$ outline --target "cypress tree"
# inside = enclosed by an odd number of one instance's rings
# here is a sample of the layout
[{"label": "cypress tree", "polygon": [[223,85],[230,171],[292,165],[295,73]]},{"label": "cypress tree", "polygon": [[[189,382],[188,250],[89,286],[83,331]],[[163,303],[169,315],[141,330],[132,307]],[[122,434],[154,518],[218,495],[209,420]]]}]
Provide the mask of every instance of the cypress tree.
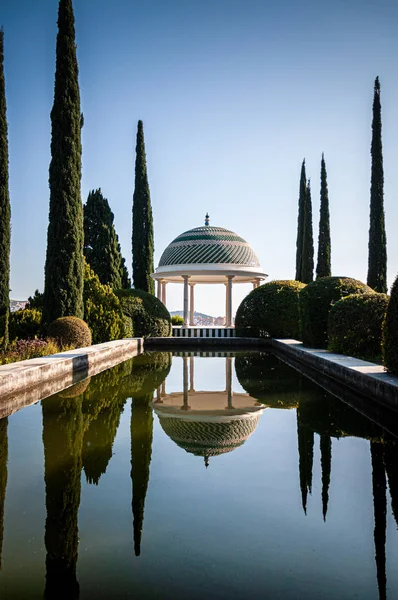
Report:
[{"label": "cypress tree", "polygon": [[4,418],[0,420],[0,571],[2,564],[2,552],[4,528],[4,510],[6,494],[7,479],[8,473],[7,469],[8,455],[8,418]]},{"label": "cypress tree", "polygon": [[43,313],[43,323],[47,324],[59,317],[70,315],[83,318],[83,211],[81,199],[81,125],[80,96],[78,80],[78,67],[76,54],[74,16],[71,0],[59,0],[58,29],[56,49],[56,65],[53,107],[51,113],[52,130],[51,149],[51,161],[49,171],[50,199],[49,220],[45,269],[45,283]]},{"label": "cypress tree", "polygon": [[297,230],[296,253],[296,272],[295,279],[298,281],[303,281],[302,278],[303,244],[304,222],[306,189],[307,183],[305,165],[305,158],[302,163],[299,189],[298,212],[298,225]]},{"label": "cypress tree", "polygon": [[321,180],[320,203],[320,218],[319,225],[318,248],[318,252],[316,272],[316,278],[328,277],[331,276],[331,248],[330,225],[329,203],[326,166],[325,165],[324,154],[322,154],[321,167]]},{"label": "cypress tree", "polygon": [[138,124],[136,144],[135,179],[135,186],[133,198],[133,217],[132,240],[133,268],[133,279],[134,287],[153,294],[155,293],[154,281],[150,276],[154,269],[153,253],[154,249],[153,220],[148,180],[143,127],[143,122],[139,119]]},{"label": "cypress tree", "polygon": [[371,154],[371,175],[370,208],[369,248],[368,259],[368,269],[367,284],[376,291],[382,293],[387,293],[387,262],[386,239],[384,207],[384,179],[381,130],[382,132],[381,115],[380,90],[380,85],[378,77],[376,77],[374,88],[373,111],[372,131]]},{"label": "cypress tree", "polygon": [[386,513],[387,509],[386,502],[386,478],[383,457],[383,444],[375,442],[370,443],[372,467],[372,482],[374,510],[374,533],[375,555],[379,596],[380,600],[386,600]]},{"label": "cypress tree", "polygon": [[302,264],[301,281],[308,284],[313,281],[314,259],[314,246],[313,239],[312,216],[312,211],[311,192],[310,181],[308,181],[305,193],[304,218],[302,252]]},{"label": "cypress tree", "polygon": [[4,69],[4,33],[2,28],[0,31],[0,348],[6,349],[8,344],[8,325],[9,315],[10,261],[11,221],[11,211],[9,194],[8,155],[8,129],[6,115],[6,103]]},{"label": "cypress tree", "polygon": [[84,206],[84,254],[89,265],[98,276],[102,284],[106,284],[116,289],[124,287],[130,287],[124,259],[121,254],[121,249],[114,225],[114,215],[110,208],[108,200],[102,195],[101,188],[90,192],[86,203]]}]

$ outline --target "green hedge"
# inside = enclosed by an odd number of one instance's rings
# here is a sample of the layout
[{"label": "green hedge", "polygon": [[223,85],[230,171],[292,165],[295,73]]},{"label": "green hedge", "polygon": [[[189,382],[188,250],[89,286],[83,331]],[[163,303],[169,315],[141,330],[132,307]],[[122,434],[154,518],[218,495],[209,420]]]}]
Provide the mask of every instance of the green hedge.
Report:
[{"label": "green hedge", "polygon": [[327,337],[328,317],[331,306],[343,297],[353,294],[367,294],[376,293],[369,286],[355,279],[344,277],[325,277],[310,283],[300,292],[299,299],[300,322],[301,328],[301,338],[304,344],[314,347],[323,348],[327,348]]},{"label": "green hedge", "polygon": [[235,324],[237,335],[255,337],[262,337],[268,334],[273,337],[299,339],[299,320],[298,301],[300,292],[306,285],[298,281],[282,280],[267,283],[255,289],[246,296],[237,310]]},{"label": "green hedge", "polygon": [[328,324],[328,349],[334,352],[350,355],[371,360],[380,358],[382,350],[382,327],[390,298],[386,294],[374,293],[369,294],[355,294],[347,296],[338,301],[331,307]]},{"label": "green hedge", "polygon": [[124,290],[119,290],[115,292],[120,302],[121,308],[125,316],[131,319],[132,327],[135,337],[167,337],[171,335],[171,320],[170,315],[163,303],[153,295],[144,291],[135,289],[126,289]]},{"label": "green hedge", "polygon": [[48,329],[48,333],[49,337],[53,338],[59,343],[61,347],[78,348],[90,346],[92,341],[91,332],[87,324],[82,319],[72,316],[58,318],[51,323]]},{"label": "green hedge", "polygon": [[398,376],[398,276],[397,276],[392,287],[390,300],[383,328],[383,362],[388,371]]},{"label": "green hedge", "polygon": [[9,328],[9,337],[10,341],[18,339],[34,339],[40,335],[42,313],[41,315],[41,310],[26,308],[10,313]]}]

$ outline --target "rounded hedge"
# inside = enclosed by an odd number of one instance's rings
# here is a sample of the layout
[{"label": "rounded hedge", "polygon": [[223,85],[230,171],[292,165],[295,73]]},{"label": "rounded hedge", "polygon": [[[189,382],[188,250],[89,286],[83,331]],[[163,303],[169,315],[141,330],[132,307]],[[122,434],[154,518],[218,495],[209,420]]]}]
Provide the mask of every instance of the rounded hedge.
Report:
[{"label": "rounded hedge", "polygon": [[172,325],[177,326],[181,326],[184,324],[184,320],[182,316],[178,315],[175,315],[171,316],[171,321]]},{"label": "rounded hedge", "polygon": [[58,318],[51,323],[48,330],[48,336],[55,339],[62,347],[80,348],[83,347],[90,346],[92,341],[91,332],[87,324],[81,319],[71,316]]},{"label": "rounded hedge", "polygon": [[298,281],[280,280],[267,283],[255,289],[246,296],[240,305],[236,313],[235,324],[237,335],[255,337],[263,337],[268,334],[272,337],[299,339],[299,314],[298,305],[299,293],[306,285]]},{"label": "rounded hedge", "polygon": [[367,294],[376,293],[367,285],[355,279],[344,277],[325,277],[310,283],[300,292],[299,299],[300,324],[301,328],[301,338],[304,344],[314,347],[323,348],[327,348],[327,337],[328,317],[331,306],[343,297],[353,294]]},{"label": "rounded hedge", "polygon": [[9,326],[9,336],[10,340],[23,339],[33,339],[39,336],[41,328],[41,324],[42,314],[40,310],[27,308],[10,313]]},{"label": "rounded hedge", "polygon": [[328,323],[328,349],[334,352],[369,359],[375,359],[381,356],[382,348],[382,328],[390,298],[386,294],[374,293],[366,294],[355,294],[347,296],[336,302],[330,309]]},{"label": "rounded hedge", "polygon": [[121,308],[124,314],[131,319],[133,332],[135,337],[169,337],[171,334],[171,320],[170,315],[163,303],[153,295],[144,291],[135,289],[126,289],[124,290],[119,290],[115,292],[120,302]]},{"label": "rounded hedge", "polygon": [[388,371],[398,376],[398,276],[397,276],[392,286],[390,300],[383,327],[383,362]]}]

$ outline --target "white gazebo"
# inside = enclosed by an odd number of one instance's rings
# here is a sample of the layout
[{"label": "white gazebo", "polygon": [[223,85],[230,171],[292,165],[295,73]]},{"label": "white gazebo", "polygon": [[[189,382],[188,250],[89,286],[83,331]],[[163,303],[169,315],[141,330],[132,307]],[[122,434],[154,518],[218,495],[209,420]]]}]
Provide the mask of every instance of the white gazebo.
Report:
[{"label": "white gazebo", "polygon": [[226,287],[226,314],[225,327],[232,327],[232,285],[236,283],[252,283],[255,289],[267,276],[264,272],[254,251],[246,241],[235,233],[224,228],[209,226],[209,215],[206,214],[205,225],[182,233],[169,244],[161,256],[158,267],[151,276],[157,281],[157,296],[166,306],[166,284],[171,283],[184,283],[184,292],[183,309],[184,327],[194,326],[194,287],[198,284],[217,284],[224,283]]}]

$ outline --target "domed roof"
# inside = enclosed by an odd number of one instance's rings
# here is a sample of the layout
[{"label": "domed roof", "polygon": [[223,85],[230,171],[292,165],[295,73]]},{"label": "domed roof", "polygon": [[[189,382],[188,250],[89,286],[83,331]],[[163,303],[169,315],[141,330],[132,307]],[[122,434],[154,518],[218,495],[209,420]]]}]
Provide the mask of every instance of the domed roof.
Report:
[{"label": "domed roof", "polygon": [[179,265],[206,264],[229,264],[240,265],[250,267],[260,267],[259,261],[255,253],[249,244],[242,238],[235,233],[224,228],[205,225],[187,231],[181,234],[172,241],[167,247],[160,258],[159,267]]}]

